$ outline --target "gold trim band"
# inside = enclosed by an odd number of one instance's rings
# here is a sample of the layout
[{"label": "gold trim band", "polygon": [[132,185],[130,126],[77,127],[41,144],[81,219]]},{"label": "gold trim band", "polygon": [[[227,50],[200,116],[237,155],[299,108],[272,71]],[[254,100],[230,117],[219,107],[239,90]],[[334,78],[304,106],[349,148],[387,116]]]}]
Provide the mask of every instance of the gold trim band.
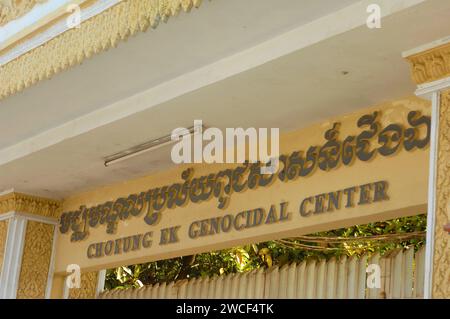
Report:
[{"label": "gold trim band", "polygon": [[61,206],[61,202],[55,200],[47,199],[29,195],[18,193],[12,193],[0,196],[0,214],[2,214],[13,211],[17,212],[21,212],[47,217],[58,218],[59,216]]},{"label": "gold trim band", "polygon": [[125,40],[139,31],[145,32],[149,26],[155,28],[160,21],[167,21],[170,17],[175,16],[182,10],[188,12],[194,7],[198,8],[203,0],[125,0],[84,22],[77,28],[71,29],[47,42],[43,45],[34,49],[4,65],[0,69],[0,99],[19,92],[28,87],[82,62],[83,60],[117,45],[119,41]]},{"label": "gold trim band", "polygon": [[450,43],[411,56],[406,58],[409,62],[411,66],[412,77],[415,83],[419,85],[420,84],[431,82],[450,76]]},{"label": "gold trim band", "polygon": [[23,0],[19,1],[15,0],[0,0],[0,27],[14,20],[19,18],[27,13],[32,9],[33,9],[36,4],[41,3],[47,2],[49,0]]}]

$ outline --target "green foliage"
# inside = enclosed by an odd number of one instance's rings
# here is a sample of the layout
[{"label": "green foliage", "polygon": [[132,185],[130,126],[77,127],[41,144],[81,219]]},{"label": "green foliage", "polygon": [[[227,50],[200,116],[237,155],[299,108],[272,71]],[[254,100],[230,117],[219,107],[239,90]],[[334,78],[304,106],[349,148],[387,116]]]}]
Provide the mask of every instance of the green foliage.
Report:
[{"label": "green foliage", "polygon": [[[417,238],[404,240],[374,241],[361,240],[335,243],[306,243],[304,239],[292,242],[307,244],[315,249],[309,249],[295,248],[284,245],[278,241],[271,241],[263,243],[253,244],[212,252],[153,262],[107,270],[105,289],[119,289],[179,280],[188,278],[207,277],[232,273],[249,271],[263,267],[281,266],[287,263],[298,262],[311,258],[321,259],[326,258],[357,255],[379,252],[382,254],[393,249],[405,247],[413,245],[416,250],[424,244],[424,238]],[[351,239],[377,235],[398,234],[426,231],[426,215],[419,215],[363,225],[312,234],[311,236],[324,238],[335,237]]]}]

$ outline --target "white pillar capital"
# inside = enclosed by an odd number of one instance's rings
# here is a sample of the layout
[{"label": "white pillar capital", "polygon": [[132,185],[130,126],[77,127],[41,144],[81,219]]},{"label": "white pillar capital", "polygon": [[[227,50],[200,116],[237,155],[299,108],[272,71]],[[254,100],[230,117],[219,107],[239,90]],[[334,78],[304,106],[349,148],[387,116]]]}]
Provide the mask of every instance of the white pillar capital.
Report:
[{"label": "white pillar capital", "polygon": [[0,248],[0,298],[10,299],[15,298],[48,298],[50,294],[53,275],[55,242],[56,231],[58,223],[57,216],[60,203],[54,200],[13,192],[0,193],[0,239],[3,243]]}]

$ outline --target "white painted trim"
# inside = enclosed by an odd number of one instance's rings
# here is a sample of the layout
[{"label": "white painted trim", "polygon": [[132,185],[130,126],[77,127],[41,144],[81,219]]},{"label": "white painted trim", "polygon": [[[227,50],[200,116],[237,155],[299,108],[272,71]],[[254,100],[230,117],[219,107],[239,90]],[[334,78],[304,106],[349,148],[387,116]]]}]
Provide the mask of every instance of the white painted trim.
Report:
[{"label": "white painted trim", "polygon": [[[294,29],[261,43],[215,62],[157,85],[137,94],[115,102],[107,106],[72,120],[8,147],[0,150],[0,166],[66,140],[151,108],[185,94],[249,70],[276,59],[356,28],[366,24],[366,10],[368,5],[373,3],[373,0],[362,0],[352,5]],[[377,3],[381,6],[383,17],[388,16],[424,2],[426,0],[378,0]]]},{"label": "white painted trim", "polygon": [[27,213],[11,211],[3,214],[0,214],[0,221],[8,219],[17,216],[21,216],[26,219],[29,220],[38,222],[46,224],[57,225],[58,225],[58,220],[54,218],[42,216],[35,215]]},{"label": "white painted trim", "polygon": [[13,188],[5,190],[1,192],[0,191],[0,196],[8,195],[9,194],[14,193],[15,189]]},{"label": "white painted trim", "polygon": [[0,221],[9,219],[8,229],[5,250],[5,254],[0,276],[0,298],[10,298],[12,299],[16,297],[21,267],[27,222],[32,221],[53,225],[54,229],[52,246],[52,250],[46,288],[45,298],[50,298],[51,289],[54,272],[54,259],[58,221],[53,218],[38,216],[26,213],[12,211],[1,215],[0,216]]},{"label": "white painted trim", "polygon": [[67,282],[67,275],[65,278],[64,276],[63,292],[62,300],[63,299],[69,299],[69,292],[70,290],[68,286],[66,280]]},{"label": "white painted trim", "polygon": [[0,277],[0,298],[8,299],[12,299],[16,298],[17,291],[21,267],[22,257],[26,231],[27,221],[24,217],[15,215],[11,219],[8,225],[8,229],[3,268]]},{"label": "white painted trim", "polygon": [[18,226],[17,233],[14,240],[18,242],[17,249],[14,253],[12,263],[13,268],[11,274],[12,279],[13,277],[13,282],[11,298],[16,298],[17,292],[20,276],[24,246],[27,226],[27,220],[19,216],[16,216],[18,222]]},{"label": "white painted trim", "polygon": [[84,0],[47,0],[45,1],[36,1],[35,5],[22,15],[15,18],[3,25],[0,29],[0,51],[14,44],[14,39],[19,40],[26,37],[45,25],[65,12],[68,5],[73,4],[71,3],[80,5]]},{"label": "white painted trim", "polygon": [[442,79],[428,83],[423,84],[418,86],[418,88],[415,93],[416,95],[427,99],[432,100],[434,91],[435,92],[437,92],[450,88],[450,77],[449,77]]},{"label": "white painted trim", "polygon": [[15,212],[15,215],[24,217],[25,218],[30,221],[34,221],[46,224],[57,225],[58,225],[58,220],[55,218],[48,217],[36,215],[31,214],[22,212]]},{"label": "white painted trim", "polygon": [[6,220],[11,218],[15,216],[15,212],[13,211],[11,211],[0,215],[0,221]]},{"label": "white painted trim", "polygon": [[[439,126],[440,92],[450,88],[450,77],[442,79],[420,85],[416,91],[416,95],[431,100],[432,102],[430,154],[428,192],[427,226],[426,239],[425,262],[424,297],[426,299],[432,298],[433,270],[434,244],[436,205],[436,193],[437,171],[438,148]],[[441,40],[440,44],[444,44],[443,40]],[[450,42],[450,36],[447,41]],[[432,47],[428,47],[430,50]]]},{"label": "white painted trim", "polygon": [[[65,20],[62,20],[43,32],[38,33],[36,36],[14,47],[11,51],[0,57],[0,66],[9,62],[37,47],[47,42],[57,36],[69,30]],[[397,3],[393,5],[391,0],[378,0],[378,4],[382,7],[382,11],[383,17],[387,16],[395,12],[400,11],[411,6],[418,4],[426,0],[396,0]],[[81,11],[81,21],[83,22],[92,17],[99,14],[122,1],[123,0],[100,0]],[[357,10],[360,12],[366,12],[365,8],[374,0],[363,0],[358,3],[349,6],[348,9],[355,9],[361,6],[363,10]],[[359,14],[355,12],[354,18],[358,23],[362,24],[362,22],[366,23],[366,14]],[[341,23],[342,25],[349,24],[350,26],[354,22],[347,19]],[[339,10],[334,13],[340,15],[342,10]],[[336,23],[334,29],[338,29],[338,25]],[[353,24],[351,28],[355,27]]]},{"label": "white painted trim", "polygon": [[96,292],[95,296],[97,297],[100,293],[104,291],[104,288],[106,276],[106,270],[100,270],[98,273],[98,279],[96,288]]},{"label": "white painted trim", "polygon": [[58,232],[57,225],[54,225],[54,229],[52,245],[52,250],[49,267],[48,273],[46,290],[45,295],[45,299],[50,299],[51,297],[51,292],[53,283],[53,279],[55,267],[55,262],[56,244],[57,234]]},{"label": "white painted trim", "polygon": [[[38,47],[70,29],[67,25],[65,18],[49,28],[43,32],[39,32],[36,36],[16,46],[5,54],[0,57],[0,66],[1,66]],[[96,2],[90,6],[81,10],[81,15],[80,19],[82,23],[83,22],[119,3],[122,0],[101,0]]]},{"label": "white painted trim", "polygon": [[431,132],[430,161],[429,168],[428,202],[427,223],[425,259],[424,299],[428,299],[432,298],[433,265],[434,247],[435,220],[436,208],[436,192],[437,170],[438,145],[439,129],[439,115],[440,93],[439,91],[434,91],[432,99]]},{"label": "white painted trim", "polygon": [[447,36],[447,37],[425,44],[410,50],[408,50],[402,53],[402,57],[405,58],[427,51],[440,46],[443,45],[450,43],[450,36]]}]

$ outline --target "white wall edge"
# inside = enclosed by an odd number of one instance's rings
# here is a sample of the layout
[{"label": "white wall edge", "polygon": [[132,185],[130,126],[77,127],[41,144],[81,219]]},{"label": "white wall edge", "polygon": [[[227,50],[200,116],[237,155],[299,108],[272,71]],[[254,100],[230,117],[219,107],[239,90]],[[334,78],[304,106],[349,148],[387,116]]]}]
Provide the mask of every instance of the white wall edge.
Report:
[{"label": "white wall edge", "polygon": [[425,258],[425,267],[424,290],[424,298],[428,299],[432,298],[433,267],[434,245],[435,222],[436,204],[436,188],[437,166],[439,127],[439,114],[440,92],[438,91],[433,93],[432,104],[431,141],[430,152],[429,175],[428,198],[426,243]]}]

